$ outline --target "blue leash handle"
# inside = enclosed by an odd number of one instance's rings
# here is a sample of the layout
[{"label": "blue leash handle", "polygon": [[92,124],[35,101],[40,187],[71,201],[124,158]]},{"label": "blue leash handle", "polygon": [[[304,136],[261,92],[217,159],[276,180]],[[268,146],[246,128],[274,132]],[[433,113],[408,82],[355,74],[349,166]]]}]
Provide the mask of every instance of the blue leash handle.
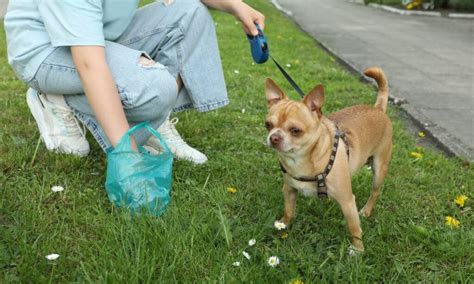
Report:
[{"label": "blue leash handle", "polygon": [[262,30],[258,24],[256,24],[256,27],[258,31],[258,35],[255,36],[246,34],[249,41],[251,49],[251,53],[254,61],[259,64],[265,63],[268,59],[269,55],[269,50],[266,37],[264,35]]}]

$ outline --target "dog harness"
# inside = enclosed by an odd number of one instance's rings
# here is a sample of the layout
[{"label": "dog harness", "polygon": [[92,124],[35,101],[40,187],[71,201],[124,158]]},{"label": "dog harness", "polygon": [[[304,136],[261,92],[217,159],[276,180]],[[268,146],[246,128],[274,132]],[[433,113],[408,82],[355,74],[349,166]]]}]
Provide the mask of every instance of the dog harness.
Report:
[{"label": "dog harness", "polygon": [[326,178],[329,173],[333,167],[339,143],[339,139],[343,140],[346,146],[346,153],[349,159],[349,146],[347,138],[344,132],[339,129],[336,124],[336,133],[334,138],[334,142],[329,161],[324,171],[318,174],[314,177],[295,177],[289,174],[280,162],[280,165],[282,172],[288,174],[292,178],[299,181],[304,182],[316,182],[316,188],[318,197],[321,199],[327,198],[327,191]]}]

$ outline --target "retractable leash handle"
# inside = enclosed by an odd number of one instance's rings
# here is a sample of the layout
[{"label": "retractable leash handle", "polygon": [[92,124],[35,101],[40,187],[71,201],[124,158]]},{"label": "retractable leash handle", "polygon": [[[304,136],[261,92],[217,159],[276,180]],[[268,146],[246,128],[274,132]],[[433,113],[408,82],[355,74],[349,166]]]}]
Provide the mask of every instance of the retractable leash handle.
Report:
[{"label": "retractable leash handle", "polygon": [[251,53],[254,61],[259,64],[265,63],[268,59],[269,55],[269,50],[267,40],[258,24],[256,24],[256,27],[258,31],[258,35],[255,36],[246,34],[249,41],[251,49]]}]

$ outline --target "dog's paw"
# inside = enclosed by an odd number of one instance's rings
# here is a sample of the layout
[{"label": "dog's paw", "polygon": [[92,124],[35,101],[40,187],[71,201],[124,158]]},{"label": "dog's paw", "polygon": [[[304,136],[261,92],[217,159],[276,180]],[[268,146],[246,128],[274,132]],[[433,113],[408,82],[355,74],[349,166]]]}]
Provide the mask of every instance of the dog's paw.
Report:
[{"label": "dog's paw", "polygon": [[363,249],[361,250],[357,248],[351,244],[348,249],[348,255],[352,257],[362,255],[364,251]]},{"label": "dog's paw", "polygon": [[363,217],[367,218],[371,216],[371,211],[369,211],[365,206],[359,211],[359,215]]}]

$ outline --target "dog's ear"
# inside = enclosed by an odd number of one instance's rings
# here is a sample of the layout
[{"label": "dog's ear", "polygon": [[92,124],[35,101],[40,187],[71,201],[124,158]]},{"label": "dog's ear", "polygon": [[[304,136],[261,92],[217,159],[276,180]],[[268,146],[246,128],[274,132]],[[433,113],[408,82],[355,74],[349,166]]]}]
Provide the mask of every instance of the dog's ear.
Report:
[{"label": "dog's ear", "polygon": [[304,98],[303,101],[309,109],[312,112],[317,114],[319,119],[320,118],[322,117],[322,108],[324,101],[324,89],[323,85],[318,85],[312,89]]},{"label": "dog's ear", "polygon": [[265,94],[266,92],[267,104],[268,108],[269,108],[278,102],[283,99],[287,99],[283,92],[276,84],[272,79],[268,78],[267,77],[266,83]]}]

